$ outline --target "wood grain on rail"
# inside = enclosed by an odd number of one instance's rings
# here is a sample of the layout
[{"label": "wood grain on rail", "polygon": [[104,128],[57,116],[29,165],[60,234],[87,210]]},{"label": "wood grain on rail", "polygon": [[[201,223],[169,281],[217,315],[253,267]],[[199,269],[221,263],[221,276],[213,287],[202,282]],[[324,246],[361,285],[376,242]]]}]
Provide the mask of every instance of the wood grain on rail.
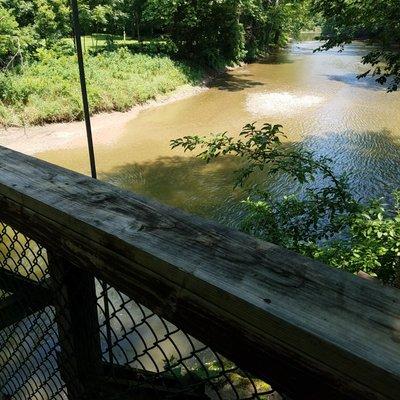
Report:
[{"label": "wood grain on rail", "polygon": [[400,388],[400,292],[326,266],[277,246],[147,199],[107,184],[4,148],[0,148],[0,218],[25,232],[49,249],[60,253],[76,266],[89,271],[143,304],[234,361],[242,368],[264,378],[293,397],[318,400],[339,399],[398,399]]}]

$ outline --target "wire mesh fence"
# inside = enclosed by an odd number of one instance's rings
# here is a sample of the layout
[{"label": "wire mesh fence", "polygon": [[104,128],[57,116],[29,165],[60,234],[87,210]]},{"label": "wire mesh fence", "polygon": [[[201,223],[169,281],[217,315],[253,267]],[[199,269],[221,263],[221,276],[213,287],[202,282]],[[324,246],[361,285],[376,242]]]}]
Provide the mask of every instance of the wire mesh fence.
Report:
[{"label": "wire mesh fence", "polygon": [[[48,254],[44,247],[0,221],[0,399],[156,399],[278,399],[282,398],[267,383],[247,373],[221,355],[126,295],[89,275],[82,276],[80,269],[71,266],[56,269],[53,264],[64,266],[68,264],[61,254]],[[90,326],[90,313],[94,308],[95,322]],[[87,287],[93,284],[93,298]]]},{"label": "wire mesh fence", "polygon": [[[3,399],[66,399],[66,392],[57,363],[58,339],[57,328],[54,322],[55,312],[54,307],[46,304],[48,299],[41,299],[42,292],[35,293],[38,287],[48,287],[48,267],[46,250],[41,246],[12,228],[0,222],[0,371],[0,392]],[[32,282],[32,289],[27,285]]]}]

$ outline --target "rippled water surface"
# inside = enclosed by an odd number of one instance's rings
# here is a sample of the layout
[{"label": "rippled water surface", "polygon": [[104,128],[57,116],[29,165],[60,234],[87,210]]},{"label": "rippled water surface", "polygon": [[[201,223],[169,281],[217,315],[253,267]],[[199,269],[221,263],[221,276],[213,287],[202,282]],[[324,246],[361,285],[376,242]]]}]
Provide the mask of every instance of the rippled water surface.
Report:
[{"label": "rippled water surface", "polygon": [[[144,111],[128,124],[125,131],[113,145],[97,147],[98,168],[102,179],[196,213],[231,223],[235,222],[241,214],[240,200],[246,194],[232,190],[233,172],[237,167],[237,161],[229,158],[207,165],[194,158],[192,154],[169,148],[169,140],[183,135],[227,131],[237,134],[245,123],[257,121],[282,124],[290,142],[300,142],[319,155],[328,155],[334,160],[336,172],[349,172],[352,188],[359,197],[385,196],[400,185],[400,93],[388,94],[371,79],[357,80],[356,75],[366,69],[359,62],[366,49],[362,43],[351,44],[341,54],[336,51],[313,53],[319,42],[310,41],[292,44],[285,50],[260,62],[246,66],[221,76],[213,82],[210,89],[191,98]],[[72,150],[54,151],[40,154],[39,157],[88,174],[86,148]],[[275,193],[286,193],[292,189],[292,183],[281,179],[273,182]]]}]

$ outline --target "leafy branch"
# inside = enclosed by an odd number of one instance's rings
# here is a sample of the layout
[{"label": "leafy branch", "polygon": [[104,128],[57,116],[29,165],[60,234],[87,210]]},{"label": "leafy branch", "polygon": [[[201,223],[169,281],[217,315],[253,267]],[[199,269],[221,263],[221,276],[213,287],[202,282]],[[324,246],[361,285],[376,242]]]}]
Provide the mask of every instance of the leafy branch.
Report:
[{"label": "leafy branch", "polygon": [[376,276],[384,282],[400,285],[400,192],[394,194],[395,202],[394,210],[388,210],[381,200],[375,200],[364,206],[353,198],[348,185],[348,177],[344,174],[337,176],[332,169],[332,161],[326,157],[317,157],[310,151],[285,144],[280,140],[285,137],[281,125],[264,124],[260,129],[254,124],[248,124],[243,128],[238,137],[231,136],[226,132],[209,136],[188,136],[170,141],[172,148],[180,147],[187,151],[201,150],[196,156],[208,163],[219,156],[230,156],[238,157],[244,163],[237,172],[235,186],[243,186],[251,175],[262,170],[270,174],[284,174],[302,186],[302,195],[289,194],[277,199],[259,185],[252,186],[249,197],[243,202],[247,212],[241,223],[241,229],[253,235],[296,251],[308,256],[319,259],[332,266],[354,272],[363,271]]}]

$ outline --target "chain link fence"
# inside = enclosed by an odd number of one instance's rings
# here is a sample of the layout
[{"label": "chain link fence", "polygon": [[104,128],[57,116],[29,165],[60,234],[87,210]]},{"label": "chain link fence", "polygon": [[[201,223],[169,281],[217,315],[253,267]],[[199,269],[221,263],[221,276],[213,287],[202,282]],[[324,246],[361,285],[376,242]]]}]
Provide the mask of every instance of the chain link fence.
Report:
[{"label": "chain link fence", "polygon": [[54,322],[55,314],[54,306],[46,305],[48,299],[41,303],[40,292],[30,291],[29,283],[33,283],[32,288],[48,288],[49,280],[47,257],[46,250],[41,246],[12,228],[0,222],[0,371],[0,395],[4,399],[67,399],[65,386],[62,381],[57,363],[57,353],[59,349],[57,328]]},{"label": "chain link fence", "polygon": [[[76,399],[80,398],[113,399],[220,399],[228,400],[266,399],[282,399],[268,384],[242,370],[232,362],[126,295],[91,276],[96,301],[95,310],[96,318],[94,344],[98,343],[100,366],[87,367],[82,376],[81,360],[75,358],[76,343],[70,340],[74,316],[64,311],[68,298],[81,299],[86,290],[82,285],[88,283],[87,279],[79,280],[72,285],[75,292],[69,293],[65,288],[66,275],[54,273],[45,248],[6,224],[0,222],[0,343],[0,399]],[[79,274],[80,270],[71,267],[71,274]],[[90,300],[83,298],[82,307],[86,307]],[[82,319],[82,330],[86,325],[86,321]]]}]

